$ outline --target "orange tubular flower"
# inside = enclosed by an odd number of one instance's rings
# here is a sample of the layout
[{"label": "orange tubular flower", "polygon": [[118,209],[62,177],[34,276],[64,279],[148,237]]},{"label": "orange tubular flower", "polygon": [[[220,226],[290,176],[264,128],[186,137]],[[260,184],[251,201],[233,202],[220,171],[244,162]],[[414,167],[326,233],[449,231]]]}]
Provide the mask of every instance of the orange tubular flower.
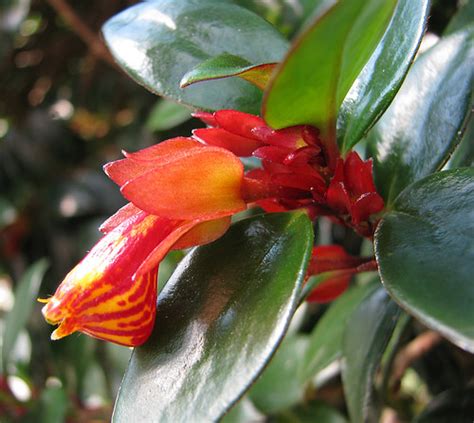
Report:
[{"label": "orange tubular flower", "polygon": [[206,146],[191,138],[175,138],[133,154],[125,153],[126,158],[106,165],[104,170],[121,188],[122,192],[131,202],[106,221],[100,228],[105,235],[79,264],[68,274],[55,293],[43,308],[43,314],[48,322],[60,325],[52,334],[52,339],[59,339],[77,330],[95,337],[128,346],[138,346],[148,338],[154,325],[156,296],[156,280],[159,262],[171,248],[185,248],[210,242],[221,236],[229,228],[231,215],[246,208],[242,193],[244,185],[243,166],[237,157],[222,148]]}]

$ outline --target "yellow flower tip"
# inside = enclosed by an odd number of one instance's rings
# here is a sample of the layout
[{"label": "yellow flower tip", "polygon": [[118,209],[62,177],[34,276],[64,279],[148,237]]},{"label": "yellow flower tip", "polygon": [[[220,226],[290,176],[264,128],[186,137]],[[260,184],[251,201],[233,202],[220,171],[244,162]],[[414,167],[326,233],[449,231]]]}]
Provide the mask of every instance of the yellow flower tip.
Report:
[{"label": "yellow flower tip", "polygon": [[[56,325],[60,323],[65,320],[66,316],[65,310],[60,306],[61,304],[57,301],[55,297],[51,297],[46,301],[44,306],[43,306],[41,311],[45,319],[49,324]],[[44,301],[39,301],[42,302]]]},{"label": "yellow flower tip", "polygon": [[71,322],[67,320],[63,320],[60,324],[58,328],[52,332],[51,336],[51,340],[57,340],[67,336],[76,331],[77,329]]},{"label": "yellow flower tip", "polygon": [[37,302],[45,304],[49,303],[50,299],[51,298],[37,298]]}]

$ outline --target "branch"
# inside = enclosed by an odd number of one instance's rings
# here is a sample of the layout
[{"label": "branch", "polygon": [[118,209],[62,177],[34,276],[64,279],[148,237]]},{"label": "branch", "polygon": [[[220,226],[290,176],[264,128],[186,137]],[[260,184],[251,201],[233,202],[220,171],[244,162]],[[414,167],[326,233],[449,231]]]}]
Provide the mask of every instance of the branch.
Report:
[{"label": "branch", "polygon": [[93,55],[111,65],[117,69],[118,67],[109,51],[99,36],[92,31],[81,19],[69,5],[68,3],[63,0],[46,0],[50,5],[88,47]]},{"label": "branch", "polygon": [[407,369],[411,364],[424,355],[440,343],[443,339],[439,333],[432,331],[426,331],[418,336],[404,347],[399,353],[395,359],[393,366],[392,379],[390,386],[397,386]]}]

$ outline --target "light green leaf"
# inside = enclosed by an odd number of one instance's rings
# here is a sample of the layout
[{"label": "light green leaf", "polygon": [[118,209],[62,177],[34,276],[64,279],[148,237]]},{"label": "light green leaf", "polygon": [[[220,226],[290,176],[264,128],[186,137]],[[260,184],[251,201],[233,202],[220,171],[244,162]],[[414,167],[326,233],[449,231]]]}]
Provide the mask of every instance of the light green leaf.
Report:
[{"label": "light green leaf", "polygon": [[285,338],[268,366],[249,392],[249,397],[258,409],[267,414],[272,414],[290,407],[303,399],[305,387],[303,383],[296,377],[301,361],[305,355],[309,341],[307,336],[299,335],[294,335]]},{"label": "light green leaf", "polygon": [[265,118],[272,127],[279,128],[301,124],[312,124],[320,129],[327,143],[335,143],[335,127],[337,112],[350,87],[378,44],[387,26],[397,0],[390,0],[382,2],[378,0],[341,0],[323,14],[316,16],[316,20],[296,39],[282,64],[279,67],[266,93],[263,109]]},{"label": "light green leaf", "polygon": [[17,286],[15,293],[15,300],[13,308],[8,314],[5,320],[5,327],[2,340],[2,361],[3,371],[6,372],[8,362],[16,341],[19,334],[26,324],[35,304],[43,277],[48,267],[48,263],[46,259],[41,259],[29,267],[23,275]]},{"label": "light green leaf", "polygon": [[191,112],[187,107],[169,100],[164,99],[160,99],[152,109],[145,124],[148,130],[155,132],[156,131],[163,131],[171,129],[185,122],[191,118]]},{"label": "light green leaf", "polygon": [[300,378],[305,381],[310,380],[322,370],[336,360],[341,357],[342,351],[343,334],[347,323],[352,312],[358,307],[362,300],[377,288],[378,283],[373,283],[365,285],[353,287],[347,291],[332,304],[319,321],[310,336],[308,347],[300,369]]},{"label": "light green leaf", "polygon": [[237,56],[225,53],[207,60],[201,63],[185,74],[180,82],[180,87],[186,87],[192,84],[199,82],[236,76],[248,81],[262,90],[265,88],[276,65],[275,63],[257,64],[252,64],[246,60]]}]

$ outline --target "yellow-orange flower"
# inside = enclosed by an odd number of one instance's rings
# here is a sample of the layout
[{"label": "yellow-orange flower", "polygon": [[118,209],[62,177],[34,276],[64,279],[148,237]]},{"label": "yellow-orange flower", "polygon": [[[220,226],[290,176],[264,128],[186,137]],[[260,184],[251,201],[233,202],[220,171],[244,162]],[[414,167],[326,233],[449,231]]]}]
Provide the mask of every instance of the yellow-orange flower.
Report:
[{"label": "yellow-orange flower", "polygon": [[246,204],[242,197],[243,166],[237,157],[222,148],[206,146],[190,138],[176,138],[133,154],[126,153],[126,158],[106,165],[105,172],[121,186],[121,191],[131,202],[106,221],[100,228],[105,234],[82,261],[70,272],[44,307],[43,314],[48,322],[60,325],[52,334],[52,339],[59,339],[77,330],[98,338],[129,346],[141,345],[148,337],[154,325],[156,296],[156,281],[159,262],[171,248],[185,248],[210,242],[221,236],[229,228],[231,215],[246,208]]}]

